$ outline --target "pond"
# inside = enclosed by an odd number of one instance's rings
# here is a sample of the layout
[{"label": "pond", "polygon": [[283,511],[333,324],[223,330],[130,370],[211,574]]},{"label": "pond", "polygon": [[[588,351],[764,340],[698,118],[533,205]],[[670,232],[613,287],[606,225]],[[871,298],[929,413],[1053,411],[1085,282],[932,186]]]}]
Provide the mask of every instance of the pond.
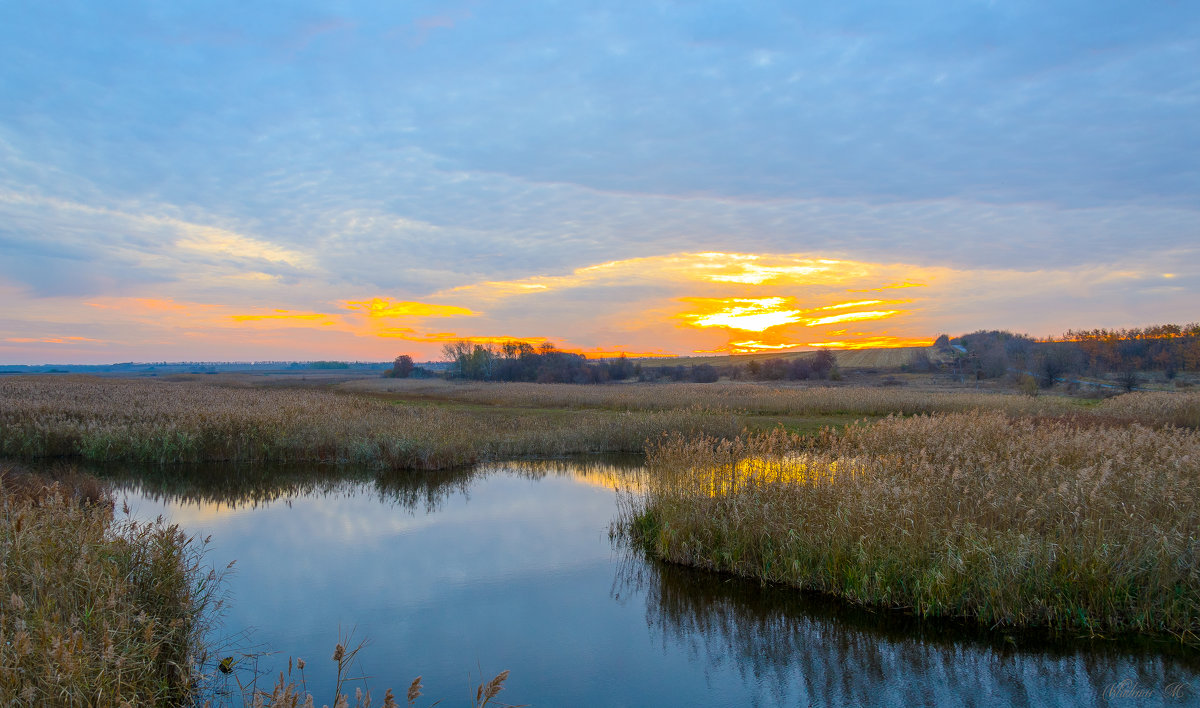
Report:
[{"label": "pond", "polygon": [[426,694],[417,704],[469,705],[481,676],[512,670],[499,701],[544,706],[1007,705],[1186,705],[1200,701],[1200,667],[1195,654],[1160,643],[1145,646],[1103,641],[1048,641],[1044,638],[971,631],[949,623],[922,623],[895,612],[873,612],[783,589],[649,561],[609,536],[618,505],[614,485],[636,472],[636,459],[593,458],[588,460],[499,464],[449,472],[386,473],[232,467],[155,470],[105,470],[137,518],[166,517],[196,536],[212,535],[207,556],[216,567],[237,561],[226,581],[228,601],[221,628],[230,654],[278,652],[239,660],[238,680],[249,681],[256,666],[262,688],[294,657],[306,659],[306,684],[320,702],[332,702],[334,663],[330,658],[340,630],[368,640],[356,668],[371,679],[349,685],[371,688],[377,706],[388,686],[401,696],[414,676],[422,675]]}]

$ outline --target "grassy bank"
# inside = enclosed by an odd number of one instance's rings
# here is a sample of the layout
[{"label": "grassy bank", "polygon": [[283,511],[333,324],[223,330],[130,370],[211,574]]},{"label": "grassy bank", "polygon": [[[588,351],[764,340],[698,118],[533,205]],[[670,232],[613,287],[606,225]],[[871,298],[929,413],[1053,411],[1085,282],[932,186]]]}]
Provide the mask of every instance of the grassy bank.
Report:
[{"label": "grassy bank", "polygon": [[92,479],[71,475],[58,483],[5,466],[0,467],[0,608],[0,704],[74,706],[185,705],[197,689],[194,656],[212,599],[207,571],[200,569],[200,549],[185,539],[176,527],[157,523],[145,524],[115,519],[112,504]]},{"label": "grassy bank", "polygon": [[225,386],[203,383],[81,377],[16,377],[0,379],[0,456],[23,458],[77,456],[90,461],[131,461],[163,463],[215,461],[357,463],[397,469],[434,469],[512,457],[597,452],[641,452],[646,440],[671,432],[732,436],[741,428],[738,419],[726,410],[693,406],[645,412],[589,410],[529,410],[397,403],[359,394],[315,389]]},{"label": "grassy bank", "polygon": [[854,602],[907,609],[921,616],[960,617],[988,626],[1046,627],[1092,635],[1126,631],[1174,635],[1193,645],[1200,635],[1200,432],[1136,425],[1088,425],[1056,419],[1013,419],[992,411],[886,420],[806,439],[779,433],[730,441],[676,438],[651,448],[646,496],[632,498],[625,527],[655,555],[667,560],[835,594]]}]

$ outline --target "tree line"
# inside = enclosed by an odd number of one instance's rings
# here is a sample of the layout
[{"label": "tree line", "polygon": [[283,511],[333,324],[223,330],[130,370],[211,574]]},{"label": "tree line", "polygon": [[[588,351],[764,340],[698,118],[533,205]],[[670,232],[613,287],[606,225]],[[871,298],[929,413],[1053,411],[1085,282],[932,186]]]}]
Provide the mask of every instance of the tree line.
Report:
[{"label": "tree line", "polygon": [[1159,372],[1171,380],[1180,372],[1200,370],[1200,323],[1183,325],[1170,324],[1131,329],[1068,330],[1063,336],[1040,341],[1025,335],[999,330],[979,331],[953,339],[942,335],[934,344],[952,354],[955,345],[965,351],[965,355],[956,360],[955,366],[977,378],[996,378],[1008,375],[1026,375],[1035,377],[1040,386],[1048,388],[1059,380],[1074,375],[1108,376],[1116,375],[1130,390],[1137,384],[1139,372]]},{"label": "tree line", "polygon": [[457,340],[443,346],[443,355],[450,362],[447,377],[473,380],[554,383],[599,383],[624,380],[636,375],[635,367],[624,355],[612,360],[590,361],[583,355],[560,350],[548,342],[535,347],[527,342],[509,341],[498,344],[483,344]]},{"label": "tree line", "polygon": [[[497,344],[479,343],[462,340],[443,345],[443,357],[449,363],[443,375],[447,378],[467,380],[582,384],[629,380],[710,383],[720,379],[770,381],[780,380],[835,379],[839,377],[836,358],[830,351],[819,351],[810,357],[786,359],[753,360],[747,363],[716,366],[708,364],[645,366],[629,361],[625,355],[605,360],[589,360],[582,355],[563,351],[548,342],[535,347],[527,342],[510,341]],[[400,355],[383,375],[392,378],[432,376],[433,372],[417,367],[409,355]]]}]

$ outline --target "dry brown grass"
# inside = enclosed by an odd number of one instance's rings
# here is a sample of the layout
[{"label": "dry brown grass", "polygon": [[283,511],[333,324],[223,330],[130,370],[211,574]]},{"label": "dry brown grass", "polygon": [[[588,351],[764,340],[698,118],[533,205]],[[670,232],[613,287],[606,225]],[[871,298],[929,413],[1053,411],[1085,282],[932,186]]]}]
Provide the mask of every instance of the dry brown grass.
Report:
[{"label": "dry brown grass", "polygon": [[14,377],[0,380],[0,454],[15,458],[78,456],[94,461],[127,460],[160,463],[219,461],[357,463],[396,468],[434,469],[509,457],[596,452],[642,451],[645,440],[669,431],[732,435],[740,429],[737,419],[727,412],[691,406],[639,414],[598,411],[547,412],[396,404],[351,393],[297,388],[260,388],[219,386],[198,382],[173,382],[83,377]]},{"label": "dry brown grass", "polygon": [[[318,698],[308,690],[305,674],[306,661],[289,659],[287,671],[278,673],[270,690],[258,690],[256,679],[245,686],[239,680],[237,688],[228,692],[236,702],[250,708],[315,708]],[[340,633],[331,658],[336,664],[336,681],[332,696],[333,702],[324,706],[338,708],[369,708],[374,704],[371,692],[358,686],[351,694],[347,684],[364,680],[357,665],[357,654],[367,645],[367,639],[352,643],[353,630],[343,637]],[[484,708],[493,701],[508,679],[509,671],[504,670],[491,679],[480,682],[471,704],[473,708]],[[405,691],[406,706],[413,708],[423,693],[422,676],[416,676]],[[383,697],[382,708],[400,708],[392,690],[388,688]],[[214,708],[210,700],[205,702],[205,708]],[[440,699],[429,705],[435,706],[441,703]],[[507,706],[507,708],[527,708],[524,706]]]},{"label": "dry brown grass", "polygon": [[1097,409],[1099,414],[1113,418],[1200,429],[1200,393],[1132,392],[1104,400]]},{"label": "dry brown grass", "polygon": [[69,706],[182,705],[188,703],[196,690],[198,660],[193,654],[199,645],[216,578],[200,566],[201,549],[183,536],[176,526],[115,518],[111,502],[91,503],[86,498],[95,482],[76,490],[50,480],[37,489],[37,476],[6,466],[0,501],[0,661],[0,705]]},{"label": "dry brown grass", "polygon": [[852,415],[857,416],[964,412],[974,410],[999,410],[1011,416],[1065,416],[1183,427],[1200,427],[1200,393],[1140,393],[1117,396],[1097,406],[1091,402],[1059,396],[1032,396],[998,392],[925,390],[895,387],[782,385],[752,382],[588,385],[516,383],[474,383],[437,380],[408,380],[366,379],[342,384],[346,390],[386,394],[397,398],[463,402],[494,406],[641,411],[666,410],[697,406],[708,409],[727,409],[746,414],[802,416]]},{"label": "dry brown grass", "polygon": [[631,531],[657,555],[669,560],[837,594],[855,602],[905,608],[920,615],[964,617],[988,626],[1045,626],[1092,634],[1126,631],[1172,634],[1196,644],[1200,627],[1200,432],[1140,426],[1083,426],[1067,420],[1013,420],[995,411],[887,420],[825,433],[817,440],[778,433],[733,441],[674,438],[650,450],[649,494],[634,499],[626,517]]}]

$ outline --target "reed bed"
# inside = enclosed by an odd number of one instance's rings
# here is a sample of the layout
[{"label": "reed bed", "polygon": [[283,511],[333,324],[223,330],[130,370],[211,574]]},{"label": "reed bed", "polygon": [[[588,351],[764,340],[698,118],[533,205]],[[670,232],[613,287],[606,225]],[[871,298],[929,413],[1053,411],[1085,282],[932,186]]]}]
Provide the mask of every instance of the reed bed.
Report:
[{"label": "reed bed", "polygon": [[1168,424],[1173,426],[1200,429],[1200,393],[1131,392],[1103,401],[1097,410],[1097,414],[1111,418],[1147,422],[1153,424]]},{"label": "reed bed", "polygon": [[356,463],[396,469],[436,469],[510,457],[597,452],[641,452],[647,439],[671,432],[729,436],[737,433],[741,425],[730,411],[695,406],[639,413],[607,411],[562,411],[482,410],[392,403],[344,392],[297,388],[258,388],[219,386],[204,383],[77,377],[14,377],[0,380],[0,456],[23,458],[78,456],[90,461],[129,461],[166,463],[214,461]]},{"label": "reed bed", "polygon": [[215,574],[201,566],[202,548],[184,537],[176,526],[115,518],[109,497],[95,494],[96,481],[81,485],[54,483],[6,465],[0,468],[0,663],[0,704],[74,706],[185,705],[193,698],[198,678],[194,651],[200,646],[209,611],[214,609]]},{"label": "reed bed", "polygon": [[987,626],[1044,627],[1090,635],[1129,632],[1173,635],[1194,646],[1200,639],[1200,432],[1170,428],[1083,425],[1068,420],[1014,419],[995,411],[888,419],[806,438],[778,432],[733,440],[670,438],[650,448],[646,494],[627,498],[623,527],[656,556],[670,561],[838,595],[857,603],[903,608],[923,617],[958,617]]},{"label": "reed bed", "polygon": [[1200,393],[1149,392],[1122,395],[1095,406],[1081,400],[1058,396],[1037,396],[968,390],[936,391],[892,387],[783,385],[750,382],[637,384],[631,383],[591,385],[515,383],[484,383],[423,380],[366,379],[341,384],[344,390],[391,394],[404,398],[422,398],[501,406],[645,411],[678,409],[693,406],[728,409],[747,414],[814,416],[843,415],[881,417],[892,413],[905,415],[965,412],[973,410],[1000,410],[1011,416],[1074,416],[1098,420],[1135,421],[1154,426],[1200,427]]}]

